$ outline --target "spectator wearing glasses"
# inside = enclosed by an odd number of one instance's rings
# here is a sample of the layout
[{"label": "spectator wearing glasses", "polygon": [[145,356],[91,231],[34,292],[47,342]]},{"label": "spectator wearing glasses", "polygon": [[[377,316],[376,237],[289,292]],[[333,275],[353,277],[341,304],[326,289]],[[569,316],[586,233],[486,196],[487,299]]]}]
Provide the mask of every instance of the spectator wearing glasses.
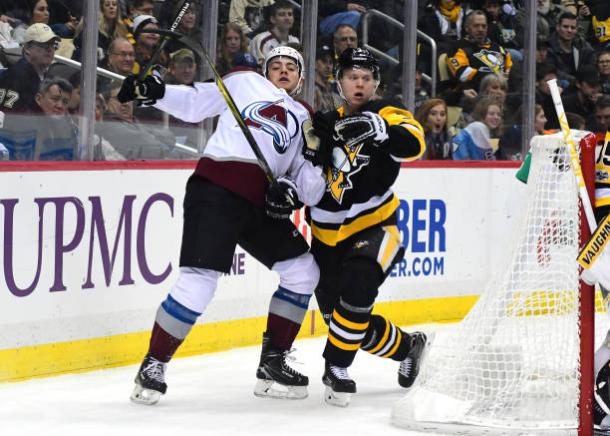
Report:
[{"label": "spectator wearing glasses", "polygon": [[603,50],[597,54],[597,69],[599,73],[600,84],[601,88],[601,92],[606,95],[610,95],[610,50]]},{"label": "spectator wearing glasses", "polygon": [[24,38],[22,58],[16,63],[10,66],[0,77],[0,93],[3,97],[0,103],[0,110],[6,113],[15,112],[28,112],[34,110],[37,106],[35,97],[39,89],[40,84],[53,60],[60,39],[47,24],[37,23],[27,28]]},{"label": "spectator wearing glasses", "polygon": [[111,71],[126,76],[132,73],[135,65],[135,51],[131,43],[125,38],[117,38],[111,42],[107,57],[107,68]]}]

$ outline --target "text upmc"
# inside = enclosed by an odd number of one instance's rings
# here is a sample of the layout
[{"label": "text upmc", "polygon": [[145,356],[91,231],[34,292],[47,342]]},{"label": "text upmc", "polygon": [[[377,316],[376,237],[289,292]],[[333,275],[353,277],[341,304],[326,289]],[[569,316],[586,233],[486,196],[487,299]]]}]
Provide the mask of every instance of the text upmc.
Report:
[{"label": "text upmc", "polygon": [[439,199],[413,199],[408,201],[401,199],[399,208],[397,212],[398,222],[397,224],[402,236],[404,246],[406,251],[405,256],[400,262],[396,264],[390,273],[390,277],[414,277],[443,275],[445,270],[446,230],[447,209],[444,201]]}]

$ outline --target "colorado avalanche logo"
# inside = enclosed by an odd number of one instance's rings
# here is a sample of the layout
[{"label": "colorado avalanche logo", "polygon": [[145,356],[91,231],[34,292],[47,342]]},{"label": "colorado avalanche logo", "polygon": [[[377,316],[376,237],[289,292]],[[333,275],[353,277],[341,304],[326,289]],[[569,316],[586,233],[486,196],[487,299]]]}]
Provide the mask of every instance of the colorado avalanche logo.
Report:
[{"label": "colorado avalanche logo", "polygon": [[282,155],[289,147],[291,139],[297,135],[299,129],[296,116],[281,105],[282,100],[274,102],[254,102],[243,109],[241,115],[246,125],[262,131],[268,134],[272,137],[274,149]]}]

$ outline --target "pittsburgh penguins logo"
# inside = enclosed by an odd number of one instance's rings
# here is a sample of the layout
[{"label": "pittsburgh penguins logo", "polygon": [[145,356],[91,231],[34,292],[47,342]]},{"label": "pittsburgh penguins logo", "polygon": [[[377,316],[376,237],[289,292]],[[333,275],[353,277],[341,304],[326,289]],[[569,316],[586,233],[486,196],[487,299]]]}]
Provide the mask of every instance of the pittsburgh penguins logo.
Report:
[{"label": "pittsburgh penguins logo", "polygon": [[332,166],[327,169],[326,177],[327,183],[327,189],[335,200],[340,204],[346,191],[352,189],[353,185],[350,179],[353,175],[359,172],[363,168],[369,164],[371,157],[360,153],[364,144],[359,144],[352,147],[343,146],[334,148],[332,154]]},{"label": "pittsburgh penguins logo", "polygon": [[476,53],[474,53],[474,57],[478,59],[482,63],[486,66],[478,69],[483,72],[491,72],[496,74],[500,74],[504,71],[505,57],[503,53],[493,50],[484,49]]},{"label": "pittsburgh penguins logo", "polygon": [[296,116],[282,105],[283,100],[279,100],[275,102],[265,101],[252,103],[242,110],[241,115],[246,125],[255,129],[263,131],[272,137],[273,145],[275,149],[279,154],[283,154],[289,148],[291,140],[299,133],[299,127]]}]

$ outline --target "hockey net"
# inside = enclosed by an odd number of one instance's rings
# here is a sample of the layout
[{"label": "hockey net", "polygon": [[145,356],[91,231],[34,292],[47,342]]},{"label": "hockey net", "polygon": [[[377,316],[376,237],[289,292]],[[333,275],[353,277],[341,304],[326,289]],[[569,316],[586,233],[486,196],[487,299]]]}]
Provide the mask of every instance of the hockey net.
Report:
[{"label": "hockey net", "polygon": [[[578,191],[573,174],[569,167],[569,154],[560,135],[536,136],[532,141],[532,160],[527,187],[527,206],[523,219],[512,240],[514,244],[506,268],[489,282],[479,300],[460,324],[437,333],[427,354],[415,386],[394,407],[392,418],[394,424],[412,429],[433,431],[443,429],[451,434],[487,434],[527,431],[525,434],[566,433],[573,434],[579,423],[580,341],[582,335],[579,296],[580,289],[577,259],[579,248],[580,223]],[[592,170],[593,152],[589,151],[587,155],[591,165],[582,166]],[[606,326],[600,326],[598,336],[604,336]]]}]

